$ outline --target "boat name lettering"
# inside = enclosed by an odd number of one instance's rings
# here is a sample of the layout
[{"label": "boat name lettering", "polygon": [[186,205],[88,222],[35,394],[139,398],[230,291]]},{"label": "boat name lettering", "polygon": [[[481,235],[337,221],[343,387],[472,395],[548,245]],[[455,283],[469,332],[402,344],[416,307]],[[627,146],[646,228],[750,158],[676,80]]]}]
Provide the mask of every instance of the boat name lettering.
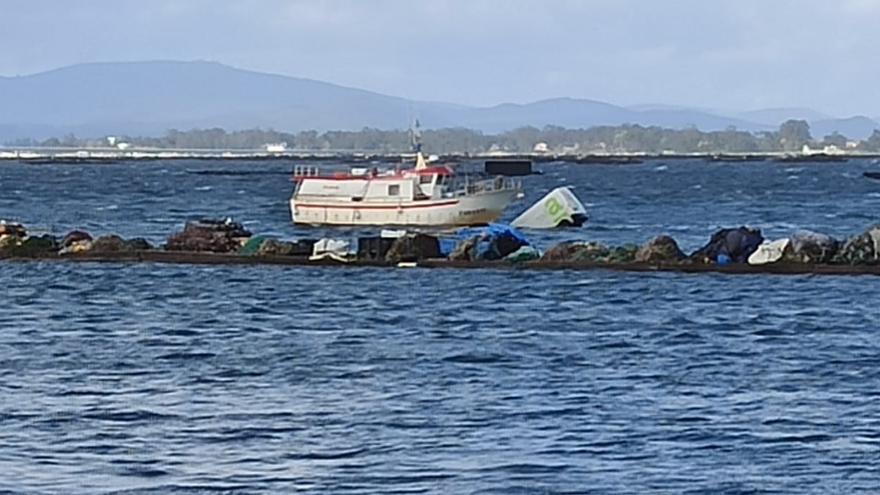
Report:
[{"label": "boat name lettering", "polygon": [[479,209],[471,210],[467,210],[459,212],[459,216],[466,216],[475,215],[479,214],[484,213],[487,211],[484,207]]}]

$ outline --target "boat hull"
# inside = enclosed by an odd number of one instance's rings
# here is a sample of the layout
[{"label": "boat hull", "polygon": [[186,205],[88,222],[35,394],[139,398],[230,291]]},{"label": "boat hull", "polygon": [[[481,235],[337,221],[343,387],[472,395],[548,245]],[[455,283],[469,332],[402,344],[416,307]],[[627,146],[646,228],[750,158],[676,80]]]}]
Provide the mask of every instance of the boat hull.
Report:
[{"label": "boat hull", "polygon": [[500,190],[477,195],[430,200],[372,203],[343,202],[317,198],[293,198],[290,202],[291,213],[293,222],[299,224],[352,226],[356,225],[373,226],[391,225],[400,226],[460,226],[483,225],[497,220],[503,213],[507,205],[515,199],[517,190]]}]

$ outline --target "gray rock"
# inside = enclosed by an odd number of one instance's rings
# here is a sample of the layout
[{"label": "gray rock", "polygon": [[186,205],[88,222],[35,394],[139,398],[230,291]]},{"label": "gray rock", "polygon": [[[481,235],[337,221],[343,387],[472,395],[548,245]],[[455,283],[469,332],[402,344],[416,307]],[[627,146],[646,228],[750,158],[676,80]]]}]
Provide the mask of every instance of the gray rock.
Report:
[{"label": "gray rock", "polygon": [[634,261],[644,263],[677,262],[684,260],[686,256],[681,250],[675,240],[671,237],[667,235],[662,235],[653,239],[643,246],[639,248],[635,255]]}]

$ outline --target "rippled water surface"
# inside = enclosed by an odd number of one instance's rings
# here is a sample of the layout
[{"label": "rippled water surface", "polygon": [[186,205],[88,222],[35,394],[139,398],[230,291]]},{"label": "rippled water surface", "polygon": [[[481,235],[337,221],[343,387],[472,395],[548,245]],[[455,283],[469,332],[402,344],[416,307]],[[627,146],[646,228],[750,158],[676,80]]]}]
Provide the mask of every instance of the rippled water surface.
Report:
[{"label": "rippled water surface", "polygon": [[[0,263],[4,315],[0,324],[0,492],[25,493],[721,493],[876,493],[880,484],[880,314],[877,295],[880,282],[872,277],[802,277],[550,272],[130,265],[118,264]],[[544,165],[545,175],[527,178],[528,203],[557,184],[573,184],[593,215],[589,227],[572,233],[531,234],[543,245],[569,236],[634,243],[666,231],[694,249],[718,226],[756,224],[772,237],[805,226],[838,235],[859,231],[878,219],[880,184],[861,178],[861,171],[879,168],[873,163],[712,165],[699,162],[650,163],[619,167]],[[194,163],[42,167],[0,164],[0,216],[58,232],[77,227],[161,239],[193,215],[231,215],[247,222],[252,230],[291,237],[324,232],[290,226],[285,205],[290,189],[283,164]],[[210,168],[244,169],[258,166],[282,173],[244,176],[205,176],[186,172]]]}]

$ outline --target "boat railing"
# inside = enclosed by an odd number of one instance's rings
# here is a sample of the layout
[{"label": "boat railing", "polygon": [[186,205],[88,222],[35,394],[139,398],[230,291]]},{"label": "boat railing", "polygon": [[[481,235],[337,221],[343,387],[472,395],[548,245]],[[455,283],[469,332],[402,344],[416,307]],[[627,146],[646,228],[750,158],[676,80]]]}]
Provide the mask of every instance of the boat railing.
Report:
[{"label": "boat railing", "polygon": [[494,178],[479,178],[475,179],[468,176],[463,176],[451,185],[450,189],[447,195],[456,197],[467,196],[499,191],[512,190],[518,191],[522,189],[522,184],[521,180],[508,178],[499,176]]},{"label": "boat railing", "polygon": [[293,178],[296,179],[306,177],[316,177],[320,175],[320,170],[317,166],[309,165],[298,165],[294,167]]}]

